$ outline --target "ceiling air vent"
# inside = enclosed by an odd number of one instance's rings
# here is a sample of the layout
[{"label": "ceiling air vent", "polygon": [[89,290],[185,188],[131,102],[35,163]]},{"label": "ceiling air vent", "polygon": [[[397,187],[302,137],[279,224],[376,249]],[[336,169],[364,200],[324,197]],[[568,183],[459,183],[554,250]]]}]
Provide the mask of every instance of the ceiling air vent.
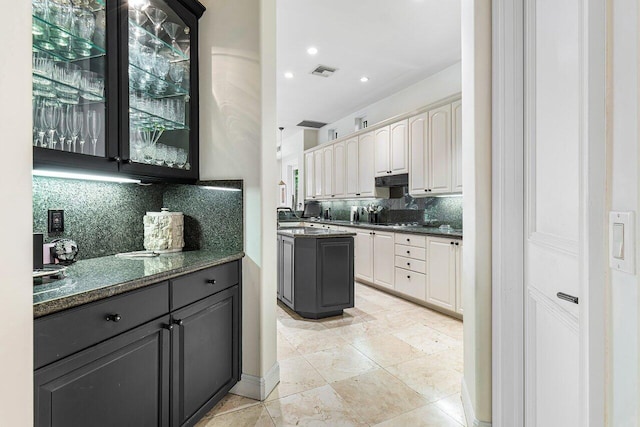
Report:
[{"label": "ceiling air vent", "polygon": [[318,129],[323,127],[328,124],[327,123],[312,121],[308,120],[304,120],[297,124],[297,126],[298,126]]},{"label": "ceiling air vent", "polygon": [[320,65],[313,70],[312,70],[311,74],[323,77],[329,77],[334,74],[337,70],[337,69],[332,67],[321,65]]}]

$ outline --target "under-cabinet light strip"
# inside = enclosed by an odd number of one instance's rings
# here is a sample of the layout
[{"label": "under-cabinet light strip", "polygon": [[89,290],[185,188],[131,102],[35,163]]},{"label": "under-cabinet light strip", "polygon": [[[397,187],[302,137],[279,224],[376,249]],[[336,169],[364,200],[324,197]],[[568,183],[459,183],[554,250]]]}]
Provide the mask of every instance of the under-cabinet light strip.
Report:
[{"label": "under-cabinet light strip", "polygon": [[140,180],[121,177],[97,175],[65,172],[42,170],[33,170],[32,172],[33,176],[37,176],[57,178],[70,179],[83,180],[107,182],[122,183],[130,183],[141,184]]}]

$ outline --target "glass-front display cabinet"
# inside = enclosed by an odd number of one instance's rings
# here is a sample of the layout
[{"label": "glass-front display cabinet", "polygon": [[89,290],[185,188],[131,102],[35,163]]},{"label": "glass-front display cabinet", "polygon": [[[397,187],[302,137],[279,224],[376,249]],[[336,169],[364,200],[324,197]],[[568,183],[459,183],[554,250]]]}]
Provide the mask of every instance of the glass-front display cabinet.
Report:
[{"label": "glass-front display cabinet", "polygon": [[117,173],[149,180],[163,180],[192,181],[198,178],[198,137],[197,24],[205,8],[196,0],[32,0],[33,10],[32,25],[33,122],[34,168]]}]

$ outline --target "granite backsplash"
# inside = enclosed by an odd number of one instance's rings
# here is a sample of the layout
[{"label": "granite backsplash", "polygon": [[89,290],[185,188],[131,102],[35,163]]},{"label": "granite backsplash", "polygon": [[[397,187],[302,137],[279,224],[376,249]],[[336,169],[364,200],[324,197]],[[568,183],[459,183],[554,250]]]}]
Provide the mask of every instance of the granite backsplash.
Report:
[{"label": "granite backsplash", "polygon": [[[397,223],[416,222],[436,226],[447,224],[456,229],[463,229],[462,219],[463,213],[462,205],[463,199],[461,195],[417,198],[407,194],[403,197],[394,199],[341,200],[321,202],[323,210],[330,207],[333,220],[350,220],[350,206],[365,207],[369,205],[378,205],[383,207],[378,223]],[[361,221],[367,221],[367,217],[361,216]]]},{"label": "granite backsplash", "polygon": [[[196,185],[160,184],[149,185],[127,184],[75,180],[33,176],[33,233],[44,233],[45,243],[60,238],[70,238],[78,243],[80,260],[143,249],[143,217],[147,211],[159,211],[162,207],[185,213],[185,250],[221,248],[241,251],[243,247],[243,204],[242,181],[214,181],[200,182]],[[47,234],[48,209],[64,209],[64,232]]]}]

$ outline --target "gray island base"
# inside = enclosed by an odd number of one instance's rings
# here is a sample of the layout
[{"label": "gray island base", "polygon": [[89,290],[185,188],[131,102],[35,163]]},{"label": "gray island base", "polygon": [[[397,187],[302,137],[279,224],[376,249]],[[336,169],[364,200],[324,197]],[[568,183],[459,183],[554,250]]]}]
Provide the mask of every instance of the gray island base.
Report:
[{"label": "gray island base", "polygon": [[344,309],[354,307],[354,233],[312,228],[291,228],[278,230],[278,300],[305,318],[316,319],[341,315]]}]

